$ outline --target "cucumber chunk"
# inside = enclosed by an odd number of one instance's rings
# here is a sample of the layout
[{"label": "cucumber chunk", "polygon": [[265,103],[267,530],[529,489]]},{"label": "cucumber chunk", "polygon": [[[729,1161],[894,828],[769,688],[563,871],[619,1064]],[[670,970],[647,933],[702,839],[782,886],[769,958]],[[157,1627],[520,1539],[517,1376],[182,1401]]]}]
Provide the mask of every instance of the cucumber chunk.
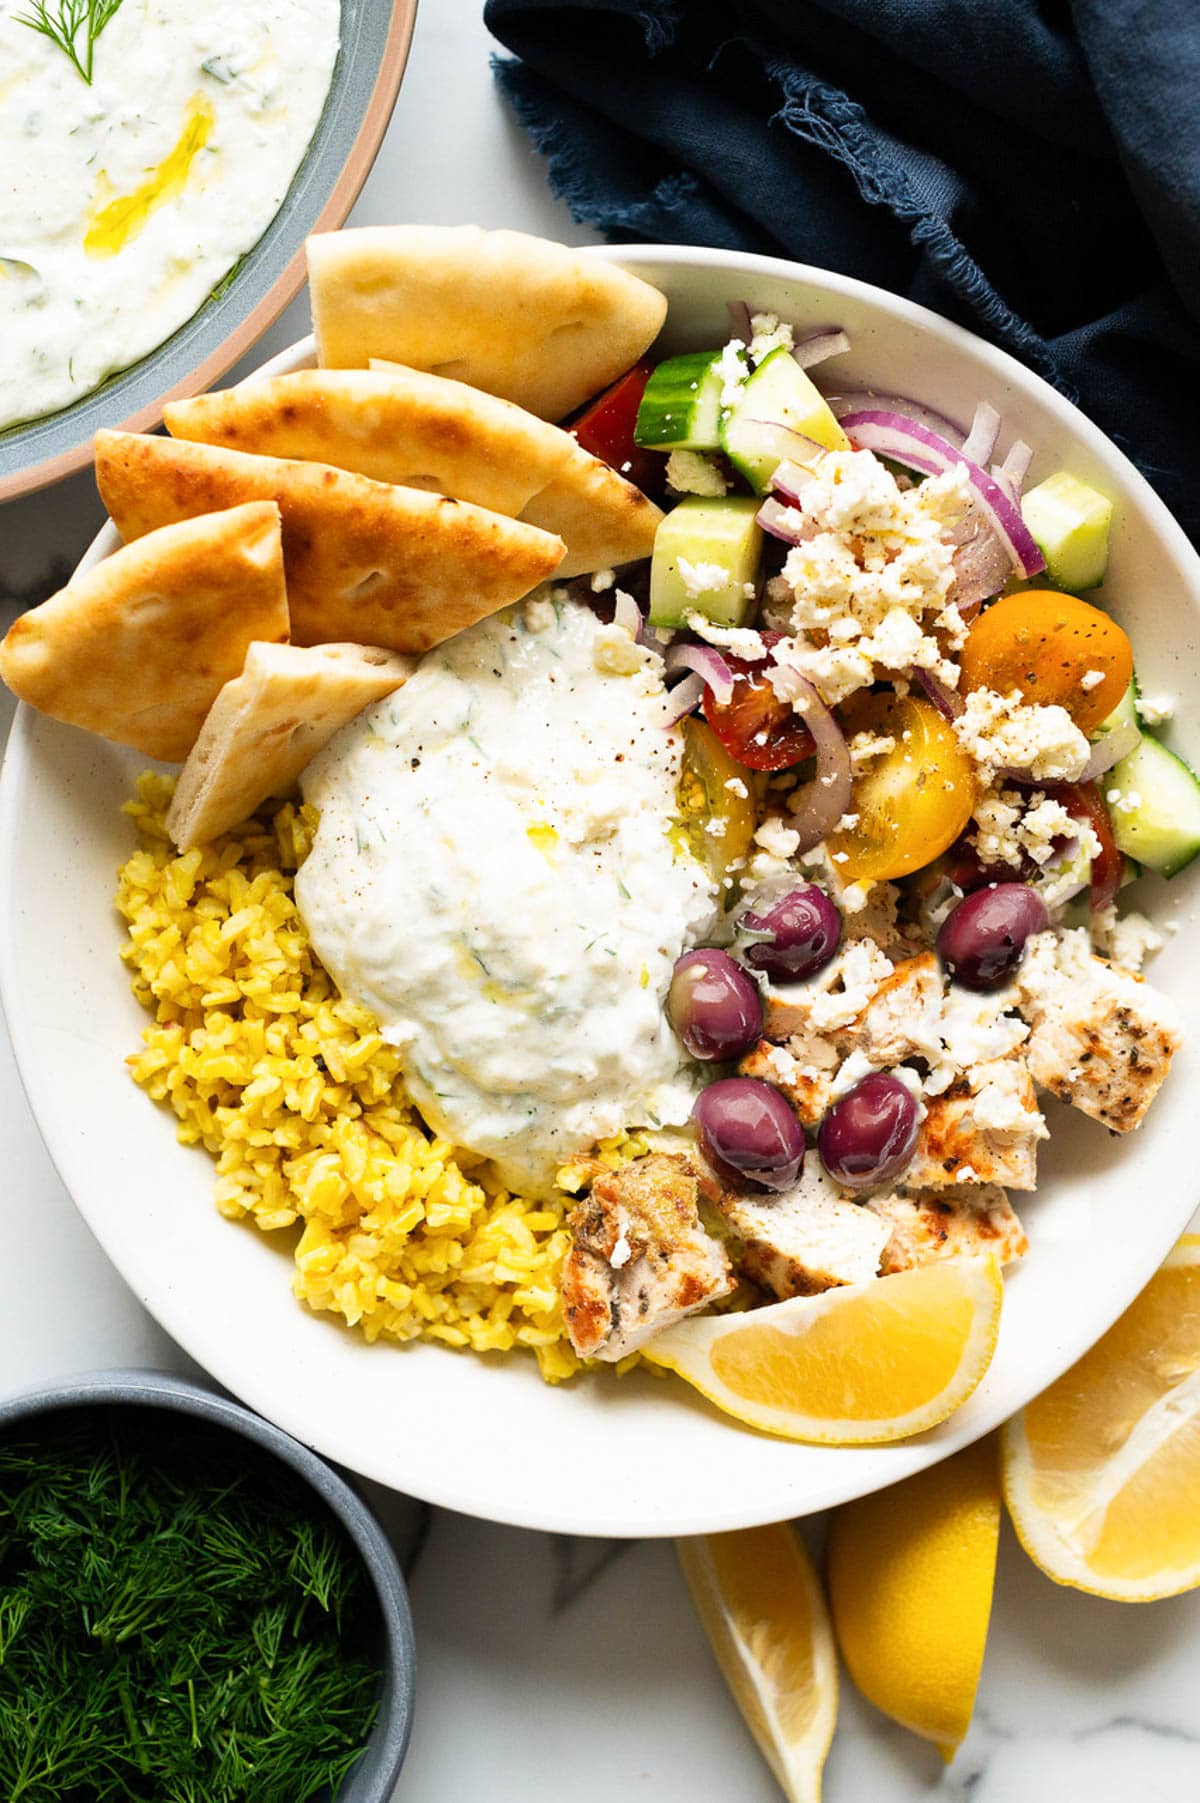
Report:
[{"label": "cucumber chunk", "polygon": [[1106,736],[1118,728],[1123,728],[1130,725],[1141,728],[1137,707],[1137,688],[1135,675],[1132,679],[1121,699],[1109,715],[1101,722],[1092,735],[1093,740]]},{"label": "cucumber chunk", "polygon": [[1188,766],[1157,740],[1145,735],[1133,751],[1100,780],[1106,800],[1113,789],[1119,792],[1116,800],[1108,803],[1116,844],[1125,855],[1168,878],[1176,875],[1200,853],[1200,782]]},{"label": "cucumber chunk", "polygon": [[673,628],[683,625],[689,612],[697,612],[721,626],[743,625],[754,603],[763,532],[755,520],[758,504],[754,497],[736,496],[719,499],[690,496],[665,515],[657,529],[651,565],[649,620],[656,627]]},{"label": "cucumber chunk", "polygon": [[828,449],[845,450],[851,448],[844,432],[816,386],[787,350],[781,347],[767,355],[747,380],[732,407],[725,412],[721,422],[721,448],[758,495],[768,492],[772,476],[781,459],[779,454],[761,449],[752,422],[783,425]]},{"label": "cucumber chunk", "polygon": [[659,363],[649,378],[637,414],[634,437],[637,446],[666,451],[676,450],[713,451],[720,449],[720,421],[724,378],[718,367],[721,354],[709,351],[682,355]]},{"label": "cucumber chunk", "polygon": [[1103,581],[1108,561],[1108,542],[1113,509],[1111,500],[1065,471],[1059,471],[1023,495],[1021,503],[1022,516],[1046,561],[1046,576],[1056,587],[1075,593],[1098,586]]}]

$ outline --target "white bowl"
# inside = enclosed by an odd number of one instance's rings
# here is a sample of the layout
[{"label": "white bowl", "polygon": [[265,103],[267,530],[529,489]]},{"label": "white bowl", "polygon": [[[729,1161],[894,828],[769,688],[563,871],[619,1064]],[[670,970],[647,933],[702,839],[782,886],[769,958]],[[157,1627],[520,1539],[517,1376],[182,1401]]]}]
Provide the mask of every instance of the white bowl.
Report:
[{"label": "white bowl", "polygon": [[[427,1346],[373,1346],[292,1299],[288,1252],[252,1227],[231,1226],[213,1208],[211,1159],[176,1143],[173,1118],[135,1089],[122,1063],[145,1023],[117,954],[123,931],[111,903],[115,872],[133,842],[119,807],[145,759],[20,708],[0,781],[0,982],[21,1074],[49,1151],[85,1219],[143,1304],[218,1381],[299,1439],[362,1474],[447,1507],[529,1527],[607,1535],[663,1535],[738,1527],[803,1514],[876,1489],[926,1466],[988,1431],[1069,1366],[1125,1309],[1181,1232],[1200,1193],[1195,1091],[1200,1041],[1200,987],[1188,980],[1196,952],[1186,929],[1170,940],[1152,974],[1182,1006],[1190,1036],[1144,1130],[1125,1142],[1053,1104],[1040,1193],[1021,1202],[1032,1250],[1010,1278],[998,1354],[977,1396],[940,1430],[903,1444],[867,1449],[819,1449],[758,1436],[717,1414],[678,1381],[604,1373],[550,1389],[528,1357],[478,1358]],[[949,415],[967,418],[981,396],[1004,414],[1004,444],[1021,435],[1035,447],[1034,481],[1063,465],[1116,497],[1108,602],[1132,634],[1145,687],[1179,695],[1178,746],[1200,762],[1200,564],[1179,528],[1124,456],[1072,406],[1010,358],[928,312],[862,284],[783,261],[687,248],[596,249],[647,277],[671,297],[666,349],[723,342],[727,299],[747,298],[806,327],[844,324],[855,348],[824,380],[918,395]],[[1147,879],[1137,899],[1157,917],[1188,916],[1197,878],[1190,872],[1169,887]],[[311,361],[307,343],[265,366],[275,372]],[[87,554],[93,562],[119,543],[109,525]]]}]

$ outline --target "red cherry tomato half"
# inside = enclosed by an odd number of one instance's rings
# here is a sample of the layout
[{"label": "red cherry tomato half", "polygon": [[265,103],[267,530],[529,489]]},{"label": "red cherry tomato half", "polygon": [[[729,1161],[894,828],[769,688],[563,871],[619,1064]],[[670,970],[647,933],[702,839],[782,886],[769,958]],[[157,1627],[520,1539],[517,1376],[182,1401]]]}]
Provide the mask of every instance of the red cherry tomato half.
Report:
[{"label": "red cherry tomato half", "polygon": [[1109,815],[1097,784],[1091,783],[1037,784],[1038,789],[1061,804],[1068,813],[1093,827],[1101,851],[1092,859],[1090,903],[1093,912],[1106,907],[1114,898],[1120,887],[1124,871],[1124,858],[1115,840]]},{"label": "red cherry tomato half", "polygon": [[[746,768],[769,772],[788,768],[814,754],[815,746],[811,733],[789,703],[780,699],[772,686],[763,663],[726,656],[726,661],[734,680],[732,697],[726,702],[718,702],[706,688],[703,703],[704,716],[726,751]],[[780,635],[763,634],[768,645]]]},{"label": "red cherry tomato half", "polygon": [[660,493],[665,483],[665,458],[663,454],[635,445],[634,430],[637,414],[646,385],[655,365],[644,361],[628,371],[591,403],[568,428],[583,448],[615,469],[633,484],[650,493]]}]

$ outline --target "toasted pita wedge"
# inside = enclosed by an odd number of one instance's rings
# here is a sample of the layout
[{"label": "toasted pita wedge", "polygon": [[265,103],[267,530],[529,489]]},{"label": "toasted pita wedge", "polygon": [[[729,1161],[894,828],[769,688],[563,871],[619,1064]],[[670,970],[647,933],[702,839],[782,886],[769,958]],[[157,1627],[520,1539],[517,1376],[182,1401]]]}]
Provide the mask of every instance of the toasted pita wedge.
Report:
[{"label": "toasted pita wedge", "polygon": [[297,643],[358,642],[419,654],[525,594],[557,569],[565,549],[562,540],[537,528],[444,496],[384,484],[321,464],[271,458],[157,437],[103,431],[96,435],[96,474],[101,496],[124,538],[135,539],[159,525],[255,498],[276,501],[280,512],[292,640]]},{"label": "toasted pita wedge", "polygon": [[290,790],[307,764],[337,732],[367,706],[401,686],[415,667],[411,659],[383,649],[352,644],[327,644],[311,648],[257,642],[249,647],[242,674],[222,687],[180,775],[166,821],[167,830],[181,850],[211,841],[249,817],[268,797]]},{"label": "toasted pita wedge", "polygon": [[384,358],[463,381],[514,402],[547,419],[560,420],[635,363],[658,334],[668,306],[662,293],[612,263],[527,234],[468,226],[360,227],[311,237],[307,244],[311,299],[320,363],[329,367],[366,367],[372,358]]},{"label": "toasted pita wedge", "polygon": [[14,622],[0,648],[0,674],[13,692],[44,713],[168,762],[186,758],[219,691],[241,668],[253,640],[285,641],[289,630],[278,507],[264,499],[165,527],[114,553]]},{"label": "toasted pita wedge", "polygon": [[568,551],[556,574],[562,578],[650,556],[661,511],[614,470],[585,451],[570,434],[507,401],[445,378],[387,363],[369,370],[304,370],[169,404],[163,411],[173,437],[259,455],[323,462],[388,483],[437,491],[523,520],[564,537]]}]

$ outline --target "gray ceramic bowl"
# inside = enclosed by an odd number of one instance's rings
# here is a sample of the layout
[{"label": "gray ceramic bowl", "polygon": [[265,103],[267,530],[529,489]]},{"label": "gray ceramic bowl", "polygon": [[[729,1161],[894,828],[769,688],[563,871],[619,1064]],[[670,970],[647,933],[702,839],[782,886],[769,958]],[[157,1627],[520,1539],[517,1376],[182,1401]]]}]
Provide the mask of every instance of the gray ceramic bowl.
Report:
[{"label": "gray ceramic bowl", "polygon": [[190,1382],[165,1374],[140,1370],[112,1370],[77,1376],[0,1402],[0,1431],[67,1410],[140,1407],[190,1416],[249,1441],[265,1453],[282,1461],[304,1480],[342,1524],[361,1557],[377,1602],[380,1624],[382,1687],[379,1710],[366,1750],[339,1791],[337,1803],[388,1803],[403,1763],[411,1728],[415,1686],[415,1650],[407,1593],[396,1555],[372,1513],[333,1468],[304,1446],[236,1402]]},{"label": "gray ceramic bowl", "polygon": [[418,0],[342,0],[341,44],[325,106],[311,142],[282,205],[260,240],[196,314],[154,351],[86,397],[55,413],[0,433],[0,501],[36,489],[83,467],[90,459],[93,434],[102,426],[144,431],[160,423],[164,402],[191,395],[214,384],[256,341],[298,291],[305,277],[304,240],[310,232],[334,229],[343,223],[370,169],[392,112],[408,55]]}]

